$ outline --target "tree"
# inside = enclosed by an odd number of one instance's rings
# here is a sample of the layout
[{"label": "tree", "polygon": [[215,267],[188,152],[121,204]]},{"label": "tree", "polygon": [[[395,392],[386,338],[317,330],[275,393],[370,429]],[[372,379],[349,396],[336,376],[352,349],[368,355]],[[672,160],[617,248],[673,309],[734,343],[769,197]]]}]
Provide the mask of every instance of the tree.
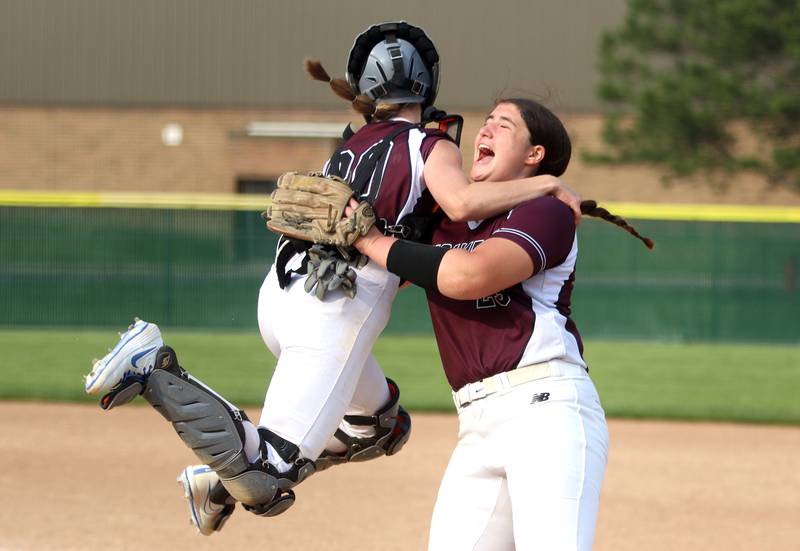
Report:
[{"label": "tree", "polygon": [[[601,81],[597,92],[608,108],[603,136],[609,151],[589,156],[591,160],[627,163],[650,162],[666,167],[668,177],[689,176],[700,172],[718,182],[739,170],[756,170],[773,182],[800,187],[800,0],[628,0],[628,12],[620,27],[604,34],[600,46]],[[756,147],[743,145],[742,135],[756,139]]]}]

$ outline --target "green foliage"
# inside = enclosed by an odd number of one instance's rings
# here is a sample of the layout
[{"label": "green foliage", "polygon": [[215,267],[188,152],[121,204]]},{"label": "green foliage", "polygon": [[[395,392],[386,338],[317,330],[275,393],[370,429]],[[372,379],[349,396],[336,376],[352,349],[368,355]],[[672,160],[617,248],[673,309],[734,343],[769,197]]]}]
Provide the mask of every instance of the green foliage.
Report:
[{"label": "green foliage", "polygon": [[[608,417],[622,417],[788,423],[800,424],[800,402],[796,397],[796,389],[800,387],[800,346],[716,344],[712,345],[596,340],[586,342],[586,357]],[[0,347],[4,352],[0,380],[0,399],[25,399],[94,402],[97,398],[84,395],[81,376],[89,371],[91,358],[115,343],[116,337],[112,330],[70,332],[63,330],[1,330]],[[252,409],[259,408],[276,363],[257,333],[182,331],[165,328],[165,338],[178,351],[181,362],[196,376],[238,405]],[[403,405],[415,411],[454,411],[449,391],[432,336],[384,336],[378,342],[374,354],[386,373],[401,385]]]},{"label": "green foliage", "polygon": [[[622,26],[603,35],[600,46],[600,69],[602,77],[597,93],[609,108],[603,136],[610,150],[602,155],[588,155],[589,160],[613,162],[646,162],[664,166],[670,176],[685,176],[702,172],[718,181],[739,170],[756,170],[775,182],[800,186],[800,2],[794,0],[629,0],[627,14]],[[744,155],[737,147],[738,142],[731,126],[739,121],[760,140],[758,150]]]}]

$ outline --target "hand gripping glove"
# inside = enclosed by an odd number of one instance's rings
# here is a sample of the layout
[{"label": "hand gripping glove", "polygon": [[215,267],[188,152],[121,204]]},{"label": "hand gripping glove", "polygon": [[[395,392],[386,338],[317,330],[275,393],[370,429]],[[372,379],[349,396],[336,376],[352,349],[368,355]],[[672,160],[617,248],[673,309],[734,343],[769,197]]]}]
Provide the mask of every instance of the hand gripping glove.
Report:
[{"label": "hand gripping glove", "polygon": [[345,181],[337,177],[326,177],[318,173],[303,174],[295,172],[287,172],[279,177],[276,190],[272,193],[272,206],[261,215],[267,220],[267,227],[274,232],[293,238],[326,245],[333,245],[346,248],[351,246],[361,236],[365,235],[375,222],[374,212],[368,203],[362,202],[349,217],[344,213],[352,194],[352,189]]}]

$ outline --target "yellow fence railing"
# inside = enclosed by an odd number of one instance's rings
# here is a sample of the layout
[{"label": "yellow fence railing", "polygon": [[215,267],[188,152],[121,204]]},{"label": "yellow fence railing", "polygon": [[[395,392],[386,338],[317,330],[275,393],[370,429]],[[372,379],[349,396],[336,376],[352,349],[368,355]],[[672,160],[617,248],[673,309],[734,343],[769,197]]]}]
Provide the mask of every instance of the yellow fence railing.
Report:
[{"label": "yellow fence railing", "polygon": [[[227,194],[191,193],[88,192],[0,190],[0,206],[119,208],[187,209],[256,211],[265,209],[269,204],[269,196]],[[602,206],[621,216],[633,219],[727,222],[800,223],[800,207],[705,204],[669,204],[614,202],[603,202]]]}]

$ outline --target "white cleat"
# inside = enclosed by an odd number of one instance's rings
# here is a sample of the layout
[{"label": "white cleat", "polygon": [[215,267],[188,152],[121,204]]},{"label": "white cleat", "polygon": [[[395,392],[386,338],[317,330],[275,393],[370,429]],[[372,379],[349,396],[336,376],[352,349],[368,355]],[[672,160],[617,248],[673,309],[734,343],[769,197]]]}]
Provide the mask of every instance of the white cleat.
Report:
[{"label": "white cleat", "polygon": [[231,504],[222,505],[211,502],[210,495],[213,488],[219,481],[218,475],[206,465],[195,465],[186,467],[177,478],[178,482],[182,484],[185,498],[187,499],[190,511],[190,521],[202,535],[210,535],[217,531],[221,530],[224,524],[234,511],[235,505]]},{"label": "white cleat", "polygon": [[146,376],[154,369],[156,354],[163,342],[158,325],[135,318],[134,323],[121,335],[119,343],[102,359],[93,361],[90,373],[85,376],[85,391],[90,394],[106,393],[128,377],[135,375]]}]

